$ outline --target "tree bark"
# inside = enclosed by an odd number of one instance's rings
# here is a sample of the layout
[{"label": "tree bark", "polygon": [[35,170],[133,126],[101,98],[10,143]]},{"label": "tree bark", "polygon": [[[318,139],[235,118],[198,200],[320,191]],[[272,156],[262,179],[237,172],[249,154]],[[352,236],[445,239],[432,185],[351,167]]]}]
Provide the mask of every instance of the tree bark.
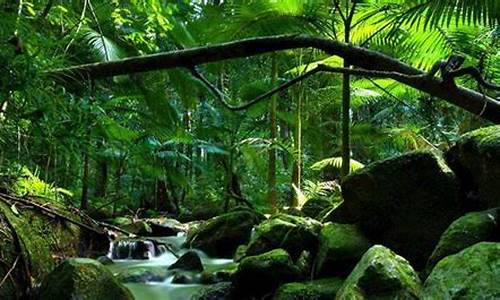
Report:
[{"label": "tree bark", "polygon": [[45,74],[64,80],[74,80],[79,81],[90,78],[101,78],[134,73],[181,67],[190,68],[195,65],[257,55],[277,51],[305,48],[313,48],[323,51],[328,54],[340,56],[350,62],[352,66],[368,70],[394,72],[406,75],[423,75],[415,79],[401,78],[395,79],[402,83],[458,106],[474,114],[496,123],[500,123],[500,102],[490,97],[467,88],[448,84],[438,77],[424,76],[425,72],[379,52],[327,39],[298,35],[276,36],[253,38],[226,43],[138,57],[133,57],[114,61],[88,64],[49,71]]},{"label": "tree bark", "polygon": [[[268,151],[268,193],[267,197],[268,203],[273,211],[276,209],[277,203],[276,178],[276,149],[275,144],[277,137],[277,120],[276,116],[277,104],[276,94],[272,96],[270,105],[269,112],[270,134],[271,146]],[[278,77],[278,66],[277,55],[273,53],[272,60],[271,81],[272,87],[276,84]]]}]

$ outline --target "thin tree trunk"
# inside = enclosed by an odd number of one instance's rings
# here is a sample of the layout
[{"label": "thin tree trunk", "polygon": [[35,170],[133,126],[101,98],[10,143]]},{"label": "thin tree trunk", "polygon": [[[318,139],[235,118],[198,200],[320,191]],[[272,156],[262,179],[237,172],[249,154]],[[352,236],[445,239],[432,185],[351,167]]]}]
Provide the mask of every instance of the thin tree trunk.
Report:
[{"label": "thin tree trunk", "polygon": [[[292,183],[298,188],[300,188],[301,182],[302,157],[302,97],[303,95],[302,90],[299,90],[296,95],[297,99],[296,98],[297,103],[296,116],[296,126],[294,134],[294,150],[296,155],[293,167],[292,178]],[[298,204],[298,199],[294,192],[291,205],[292,207],[296,207]]]},{"label": "thin tree trunk", "polygon": [[[277,202],[276,179],[276,149],[274,143],[276,142],[277,134],[277,123],[276,116],[277,102],[276,95],[274,95],[271,100],[270,107],[269,115],[270,129],[270,139],[272,144],[268,152],[268,193],[267,197],[268,203],[273,211],[276,209]],[[271,82],[273,86],[277,83],[278,71],[277,55],[273,53],[272,59]]]},{"label": "thin tree trunk", "polygon": [[88,189],[89,187],[88,183],[89,177],[89,158],[88,151],[86,150],[83,156],[83,166],[82,185],[82,189],[81,198],[80,209],[84,210],[88,208]]},{"label": "thin tree trunk", "polygon": [[[351,99],[350,94],[350,74],[344,72],[342,80],[342,120],[341,124],[342,140],[342,155],[341,176],[342,178],[349,174],[350,168],[350,158],[351,154],[350,139],[350,103]],[[344,41],[347,45],[350,41],[350,35],[351,23],[353,11],[351,11],[350,15],[345,22],[344,27]],[[350,68],[350,64],[348,59],[344,58],[343,64],[344,68]],[[356,9],[355,8],[355,4],[353,4],[352,10]]]}]

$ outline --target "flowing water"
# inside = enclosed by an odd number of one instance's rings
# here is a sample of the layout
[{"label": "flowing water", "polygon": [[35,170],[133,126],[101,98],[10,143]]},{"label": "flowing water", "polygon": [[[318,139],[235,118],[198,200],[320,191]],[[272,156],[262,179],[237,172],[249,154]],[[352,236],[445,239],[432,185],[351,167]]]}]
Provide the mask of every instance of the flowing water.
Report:
[{"label": "flowing water", "polygon": [[[151,281],[136,283],[124,283],[130,289],[136,300],[188,300],[204,285],[200,284],[180,284],[172,283],[176,271],[167,271],[168,267],[177,261],[177,257],[165,248],[167,247],[180,257],[184,253],[189,250],[181,247],[185,240],[185,235],[180,235],[175,237],[156,238],[145,240],[123,240],[112,243],[108,256],[116,263],[107,266],[115,274],[125,273],[130,270],[145,269],[154,272],[160,270],[166,275],[159,282],[158,278]],[[229,259],[223,259],[211,258],[199,250],[194,250],[199,254],[206,273],[224,269],[234,266],[233,260]]]}]

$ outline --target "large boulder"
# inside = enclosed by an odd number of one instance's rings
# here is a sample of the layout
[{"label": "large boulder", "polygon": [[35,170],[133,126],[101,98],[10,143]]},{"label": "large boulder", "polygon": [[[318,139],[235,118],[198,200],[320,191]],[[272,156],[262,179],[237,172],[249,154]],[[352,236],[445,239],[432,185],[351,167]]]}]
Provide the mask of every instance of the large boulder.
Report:
[{"label": "large boulder", "polygon": [[202,272],[204,269],[203,265],[199,256],[195,251],[189,251],[185,253],[176,261],[176,262],[168,267],[169,271],[171,269],[180,269],[188,271],[195,271]]},{"label": "large boulder", "polygon": [[235,299],[233,296],[233,287],[231,282],[222,282],[216,284],[208,285],[200,289],[197,293],[193,295],[192,300],[230,300]]},{"label": "large boulder", "polygon": [[320,233],[318,254],[316,260],[316,273],[320,276],[327,276],[348,275],[363,255],[372,245],[358,229],[355,225],[331,223],[327,223],[323,228]]},{"label": "large boulder", "polygon": [[343,282],[342,278],[329,278],[327,279],[323,279],[306,282],[300,282],[288,283],[281,286],[276,292],[272,300],[302,300],[306,299],[313,300],[328,300],[335,299],[336,294]]},{"label": "large boulder", "polygon": [[312,198],[305,202],[301,209],[302,212],[304,216],[309,217],[316,219],[318,219],[323,215],[322,213],[334,207],[334,205],[330,200],[320,197],[316,198]]},{"label": "large boulder", "polygon": [[405,259],[397,255],[389,249],[380,245],[376,245],[368,250],[354,269],[344,282],[337,294],[337,299],[418,299],[421,292],[421,284],[417,274]]},{"label": "large boulder", "polygon": [[428,261],[426,268],[428,274],[436,264],[445,257],[457,253],[466,248],[483,241],[500,241],[500,208],[496,208],[480,212],[472,212],[465,215],[453,222],[443,234]]},{"label": "large boulder", "polygon": [[422,297],[424,299],[500,299],[500,243],[482,242],[474,245],[456,254],[448,256],[439,262],[425,282]]},{"label": "large boulder", "polygon": [[248,210],[243,210],[227,213],[211,219],[206,222],[192,231],[188,233],[187,244],[190,247],[202,250],[211,256],[224,257],[230,258],[234,255],[235,251],[239,245],[247,243],[249,241],[252,229],[255,225],[262,221],[262,216]]},{"label": "large boulder", "polygon": [[265,221],[255,228],[255,232],[250,241],[245,251],[246,255],[256,255],[278,248],[283,248],[291,255],[294,260],[299,257],[303,250],[307,250],[312,253],[316,253],[318,245],[318,239],[322,224],[313,219],[283,214],[278,214]]},{"label": "large boulder", "polygon": [[132,300],[134,299],[129,290],[122,285],[114,278],[112,273],[97,261],[91,259],[73,258],[64,261],[45,277],[40,288],[40,300],[67,299],[71,299],[92,300],[96,299],[109,300]]},{"label": "large boulder", "polygon": [[461,184],[467,197],[471,200],[471,209],[484,209],[498,207],[500,206],[500,191],[498,187],[500,184],[500,126],[492,126],[473,131],[463,135],[451,149],[447,153],[446,158],[451,168],[455,170],[461,181]]},{"label": "large boulder", "polygon": [[237,299],[256,297],[262,297],[271,293],[282,284],[297,280],[299,276],[299,270],[294,264],[289,254],[284,249],[276,249],[260,255],[247,257],[242,260],[233,276],[233,282]]},{"label": "large boulder", "polygon": [[448,168],[441,157],[431,152],[412,152],[407,154],[396,157],[372,164],[347,176],[342,184],[342,189],[344,200],[342,204],[353,222],[358,222],[361,230],[375,243],[383,244],[409,260],[416,269],[422,269],[440,237],[450,223],[463,214],[463,207],[460,198],[458,181],[452,170]]}]

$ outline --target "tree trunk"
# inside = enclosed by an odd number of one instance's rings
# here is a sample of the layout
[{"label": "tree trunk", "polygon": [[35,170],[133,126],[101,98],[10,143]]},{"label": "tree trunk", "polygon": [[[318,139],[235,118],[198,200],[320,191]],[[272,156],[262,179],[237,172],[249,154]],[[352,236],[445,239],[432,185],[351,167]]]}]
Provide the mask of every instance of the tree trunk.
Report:
[{"label": "tree trunk", "polygon": [[[276,93],[271,99],[269,115],[270,129],[270,137],[271,145],[268,151],[268,192],[267,199],[268,203],[273,211],[276,209],[277,202],[276,179],[276,149],[275,144],[277,136],[277,125],[276,114],[277,104]],[[271,85],[274,86],[277,82],[278,72],[278,68],[277,55],[273,53],[272,60],[271,81]]]},{"label": "tree trunk", "polygon": [[[348,175],[350,170],[350,159],[351,155],[350,138],[350,103],[351,99],[350,92],[350,74],[344,72],[342,80],[342,110],[341,108],[342,119],[341,123],[342,141],[342,153],[341,176],[342,178]],[[350,40],[351,18],[350,16],[345,22],[344,27],[344,40],[347,45]],[[348,60],[344,57],[343,68],[350,68],[350,64]],[[351,8],[354,10],[354,6]]]},{"label": "tree trunk", "polygon": [[[295,158],[293,167],[292,178],[292,182],[296,187],[300,189],[301,183],[302,156],[302,103],[303,97],[302,85],[299,90],[296,94],[296,101],[297,105],[296,112],[296,126],[294,134],[294,144]],[[291,206],[295,208],[298,204],[298,200],[297,195],[293,192]]]},{"label": "tree trunk", "polygon": [[88,182],[89,178],[89,157],[87,149],[83,155],[83,165],[82,186],[82,191],[81,196],[80,209],[84,210],[88,208],[88,190],[89,186]]}]

